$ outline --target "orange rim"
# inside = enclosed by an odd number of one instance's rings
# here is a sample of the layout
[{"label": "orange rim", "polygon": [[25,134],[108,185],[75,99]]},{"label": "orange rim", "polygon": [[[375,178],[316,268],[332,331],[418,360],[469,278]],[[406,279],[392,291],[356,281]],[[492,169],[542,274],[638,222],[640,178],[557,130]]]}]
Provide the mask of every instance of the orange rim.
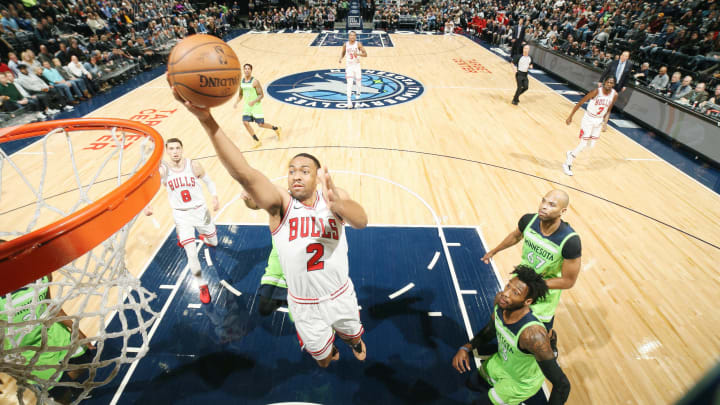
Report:
[{"label": "orange rim", "polygon": [[68,132],[86,130],[96,130],[117,128],[129,133],[151,137],[155,143],[155,148],[149,158],[135,174],[107,195],[87,206],[53,223],[0,245],[0,294],[5,294],[28,284],[61,267],[83,255],[111,236],[140,212],[154,196],[160,187],[160,176],[158,171],[163,150],[163,139],[156,130],[142,123],[120,119],[91,118],[87,119],[71,119],[34,123],[0,130],[0,143],[43,135],[55,129],[63,128]]}]

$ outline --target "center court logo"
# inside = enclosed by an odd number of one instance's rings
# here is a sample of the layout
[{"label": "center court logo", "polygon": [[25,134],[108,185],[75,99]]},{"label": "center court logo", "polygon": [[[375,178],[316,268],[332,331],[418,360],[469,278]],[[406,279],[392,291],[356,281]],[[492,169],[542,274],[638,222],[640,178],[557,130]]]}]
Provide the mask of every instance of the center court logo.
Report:
[{"label": "center court logo", "polygon": [[[274,81],[268,86],[267,91],[273,98],[286,103],[307,107],[327,109],[347,109],[346,96],[347,87],[344,69],[326,69],[299,73],[287,76]],[[424,91],[423,85],[415,79],[395,73],[375,70],[362,70],[361,96],[357,99],[354,94],[352,99],[356,109],[363,109],[383,107],[404,103],[418,98]]]}]

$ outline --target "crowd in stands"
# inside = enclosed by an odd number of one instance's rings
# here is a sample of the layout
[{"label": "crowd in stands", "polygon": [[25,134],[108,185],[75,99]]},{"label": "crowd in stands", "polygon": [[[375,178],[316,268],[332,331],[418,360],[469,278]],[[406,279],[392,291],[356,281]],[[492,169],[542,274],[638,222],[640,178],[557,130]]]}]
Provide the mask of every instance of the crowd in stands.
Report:
[{"label": "crowd in stands", "polygon": [[332,30],[336,21],[343,19],[347,11],[347,1],[344,0],[335,5],[300,6],[260,11],[250,12],[249,19],[249,24],[251,29],[259,31],[274,31],[286,29],[319,31],[324,30]]},{"label": "crowd in stands", "polygon": [[190,1],[158,0],[150,1],[130,0],[24,0],[0,3],[0,125],[4,126],[49,118],[63,110],[72,110],[74,106],[129,79],[141,72],[165,63],[172,47],[180,38],[196,33],[205,33],[221,37],[231,25],[240,25],[240,11],[236,1],[231,7],[214,5],[201,10],[195,9]]},{"label": "crowd in stands", "polygon": [[467,32],[497,46],[507,46],[519,53],[519,43],[532,42],[544,46],[601,69],[618,58],[623,51],[630,51],[633,67],[633,80],[636,84],[701,112],[720,117],[718,98],[720,79],[720,8],[717,0],[670,0],[648,1],[532,0],[499,1],[495,0],[445,0],[426,2],[400,0],[376,4],[373,21],[375,29],[441,32],[451,30]]}]

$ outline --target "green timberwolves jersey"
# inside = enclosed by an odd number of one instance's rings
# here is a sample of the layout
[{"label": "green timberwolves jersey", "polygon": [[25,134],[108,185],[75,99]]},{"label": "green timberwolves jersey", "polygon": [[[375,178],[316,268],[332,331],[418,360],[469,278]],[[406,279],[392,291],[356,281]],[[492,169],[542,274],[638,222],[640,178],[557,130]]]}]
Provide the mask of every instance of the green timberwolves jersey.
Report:
[{"label": "green timberwolves jersey", "polygon": [[[523,244],[521,264],[531,267],[545,279],[558,278],[562,276],[563,254],[563,249],[568,241],[578,234],[565,222],[561,222],[560,226],[552,235],[544,236],[540,230],[540,221],[536,213],[523,230]],[[531,307],[537,318],[544,322],[549,322],[554,315],[562,290],[550,290],[544,300],[540,300]]]},{"label": "green timberwolves jersey", "polygon": [[524,352],[518,346],[519,338],[522,332],[528,327],[534,325],[544,326],[534,315],[531,310],[517,322],[510,324],[504,323],[502,310],[497,304],[494,308],[495,317],[494,321],[496,330],[499,351],[491,356],[483,370],[487,375],[490,383],[496,386],[498,382],[511,379],[515,394],[527,397],[531,396],[540,389],[545,378],[533,354]]},{"label": "green timberwolves jersey", "polygon": [[[23,288],[15,291],[10,294],[11,303],[7,302],[7,295],[0,297],[0,312],[7,311],[9,305],[17,309],[10,322],[16,324],[33,320],[41,319],[46,316],[47,304],[36,304],[33,311],[29,307],[33,302],[36,288],[38,292],[37,302],[47,299],[48,291],[48,278],[45,277],[36,282],[42,287]],[[4,349],[26,346],[40,347],[42,343],[42,326],[35,324],[30,325],[14,327],[14,338],[5,338],[3,344]],[[47,330],[47,346],[51,348],[70,345],[71,335],[67,328],[59,322],[54,322]],[[46,351],[40,354],[36,364],[41,365],[58,365],[66,355],[67,349],[58,351]],[[43,379],[49,379],[56,369],[36,370],[32,374]],[[21,353],[26,363],[30,362],[37,351],[29,350]],[[0,321],[8,322],[7,315],[0,314]],[[83,350],[74,355],[82,355]]]},{"label": "green timberwolves jersey", "polygon": [[254,100],[258,97],[256,89],[254,87],[254,79],[252,76],[249,81],[245,81],[245,79],[241,79],[241,87],[243,94],[243,100],[246,106],[250,102]]}]

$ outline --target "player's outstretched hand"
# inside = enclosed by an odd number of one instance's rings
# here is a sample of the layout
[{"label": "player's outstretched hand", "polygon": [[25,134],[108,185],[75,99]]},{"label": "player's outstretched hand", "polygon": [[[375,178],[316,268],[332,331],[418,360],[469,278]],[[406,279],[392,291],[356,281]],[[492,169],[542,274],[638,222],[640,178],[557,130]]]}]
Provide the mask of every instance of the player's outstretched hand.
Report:
[{"label": "player's outstretched hand", "polygon": [[490,259],[495,255],[490,252],[487,252],[481,259],[485,264],[489,264],[490,263]]},{"label": "player's outstretched hand", "polygon": [[330,176],[329,171],[327,167],[319,169],[319,174],[322,186],[324,196],[328,204],[328,208],[333,209],[333,205],[339,201],[339,197],[335,186]]},{"label": "player's outstretched hand", "polygon": [[568,117],[566,120],[566,124],[569,125],[570,125],[572,121],[572,117]]},{"label": "player's outstretched hand", "polygon": [[202,120],[210,117],[210,108],[204,108],[198,107],[192,104],[188,101],[183,98],[172,85],[170,85],[169,79],[166,74],[166,78],[172,90],[174,98],[185,106],[188,110],[190,112],[195,115],[198,119]]},{"label": "player's outstretched hand", "polygon": [[455,369],[460,373],[463,373],[471,370],[470,363],[470,357],[469,353],[462,349],[459,349],[455,356],[453,357],[452,364]]},{"label": "player's outstretched hand", "polygon": [[143,209],[143,211],[144,215],[149,216],[153,215],[153,212],[152,207],[148,206]]}]

